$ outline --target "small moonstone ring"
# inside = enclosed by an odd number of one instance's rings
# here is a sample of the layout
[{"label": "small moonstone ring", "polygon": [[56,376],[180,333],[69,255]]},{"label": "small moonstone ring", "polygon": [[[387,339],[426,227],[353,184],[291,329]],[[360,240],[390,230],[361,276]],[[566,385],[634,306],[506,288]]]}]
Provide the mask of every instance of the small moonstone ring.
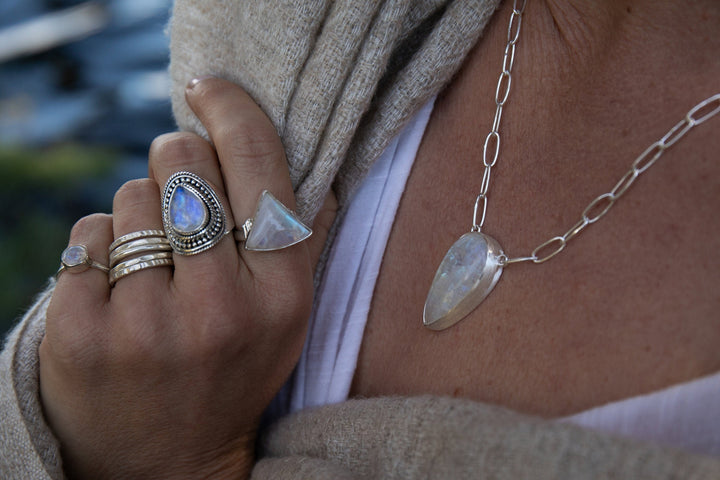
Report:
[{"label": "small moonstone ring", "polygon": [[216,245],[224,236],[232,231],[234,226],[227,216],[224,208],[218,196],[209,183],[197,175],[186,171],[181,171],[172,175],[167,181],[164,188],[162,199],[162,206],[163,222],[166,234],[173,251],[181,255],[193,255],[209,249]]},{"label": "small moonstone ring", "polygon": [[83,245],[71,245],[64,250],[61,255],[61,265],[55,276],[56,278],[65,271],[70,271],[76,273],[83,272],[90,268],[94,268],[106,273],[109,271],[109,267],[101,264],[91,259],[88,253],[87,247]]}]

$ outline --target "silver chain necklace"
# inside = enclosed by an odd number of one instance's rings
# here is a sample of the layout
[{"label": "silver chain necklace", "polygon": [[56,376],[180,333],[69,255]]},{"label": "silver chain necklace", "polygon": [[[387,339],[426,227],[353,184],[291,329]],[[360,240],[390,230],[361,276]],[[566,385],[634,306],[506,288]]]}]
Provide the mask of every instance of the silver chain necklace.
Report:
[{"label": "silver chain necklace", "polygon": [[542,263],[556,256],[583,230],[606,215],[616,201],[626,193],[640,175],[649,169],[662,155],[682,138],[693,128],[703,123],[720,112],[720,93],[713,95],[697,104],[661,138],[650,146],[632,162],[631,168],[623,175],[612,190],[597,197],[589,203],[582,213],[580,220],[562,235],[555,236],[537,246],[529,256],[508,257],[495,239],[481,232],[486,216],[491,173],[498,160],[500,148],[500,125],[504,106],[508,99],[512,81],[512,70],[522,23],[522,17],[527,1],[514,0],[513,9],[507,32],[507,41],[503,57],[502,66],[495,93],[496,107],[492,127],[485,140],[483,150],[484,171],[479,194],[476,199],[473,211],[472,229],[457,240],[447,252],[436,273],[424,307],[423,322],[427,328],[438,330],[449,328],[472,312],[487,296],[495,286],[505,266],[522,262]]}]

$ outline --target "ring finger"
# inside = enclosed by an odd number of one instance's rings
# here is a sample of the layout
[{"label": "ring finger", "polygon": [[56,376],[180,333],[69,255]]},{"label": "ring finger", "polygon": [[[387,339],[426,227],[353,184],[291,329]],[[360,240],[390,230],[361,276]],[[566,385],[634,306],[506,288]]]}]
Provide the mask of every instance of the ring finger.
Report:
[{"label": "ring finger", "polygon": [[[110,261],[110,281],[114,286],[113,296],[124,296],[136,298],[157,293],[163,286],[167,286],[172,274],[172,268],[147,268],[151,265],[165,267],[171,264],[172,257],[169,253],[168,246],[160,243],[149,243],[163,241],[165,237],[160,237],[162,229],[159,191],[156,183],[150,179],[137,179],[126,183],[116,192],[113,203],[113,225],[114,241],[111,246]],[[155,237],[147,238],[148,232],[154,232]],[[130,234],[138,238],[132,241]]]}]

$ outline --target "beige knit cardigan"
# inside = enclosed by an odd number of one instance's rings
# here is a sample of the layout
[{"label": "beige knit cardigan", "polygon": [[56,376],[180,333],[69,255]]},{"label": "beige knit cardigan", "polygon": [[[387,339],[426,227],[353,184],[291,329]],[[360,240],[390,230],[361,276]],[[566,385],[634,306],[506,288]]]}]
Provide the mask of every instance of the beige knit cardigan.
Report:
[{"label": "beige knit cardigan", "polygon": [[[497,0],[391,0],[381,1],[347,0],[177,0],[171,25],[171,65],[173,106],[180,128],[204,133],[202,127],[184,104],[184,84],[193,77],[210,73],[235,81],[247,89],[275,123],[286,148],[291,175],[297,192],[299,213],[306,220],[312,220],[333,182],[342,210],[361,178],[391,139],[420,106],[447,84],[480,34],[496,6]],[[270,427],[263,439],[263,455],[253,472],[253,479],[417,479],[421,478],[540,479],[555,478],[720,479],[720,460],[618,439],[567,425],[544,421],[475,402],[442,398],[407,398],[356,400],[293,415]],[[59,446],[43,419],[39,396],[37,348],[44,334],[45,314],[53,282],[8,337],[0,359],[0,480],[62,479],[63,475]]]}]

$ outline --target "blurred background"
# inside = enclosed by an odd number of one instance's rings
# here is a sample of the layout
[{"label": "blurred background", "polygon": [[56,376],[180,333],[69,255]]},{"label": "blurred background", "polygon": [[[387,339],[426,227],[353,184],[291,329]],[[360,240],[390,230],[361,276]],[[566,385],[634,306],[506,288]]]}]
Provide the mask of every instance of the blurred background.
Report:
[{"label": "blurred background", "polygon": [[71,226],[80,217],[93,212],[110,212],[114,191],[127,180],[146,176],[146,154],[153,137],[174,129],[168,93],[170,86],[166,71],[169,58],[166,31],[172,0],[120,0],[88,1],[52,0],[0,0],[0,253],[0,338],[11,327],[58,268],[60,254],[65,247]]}]

